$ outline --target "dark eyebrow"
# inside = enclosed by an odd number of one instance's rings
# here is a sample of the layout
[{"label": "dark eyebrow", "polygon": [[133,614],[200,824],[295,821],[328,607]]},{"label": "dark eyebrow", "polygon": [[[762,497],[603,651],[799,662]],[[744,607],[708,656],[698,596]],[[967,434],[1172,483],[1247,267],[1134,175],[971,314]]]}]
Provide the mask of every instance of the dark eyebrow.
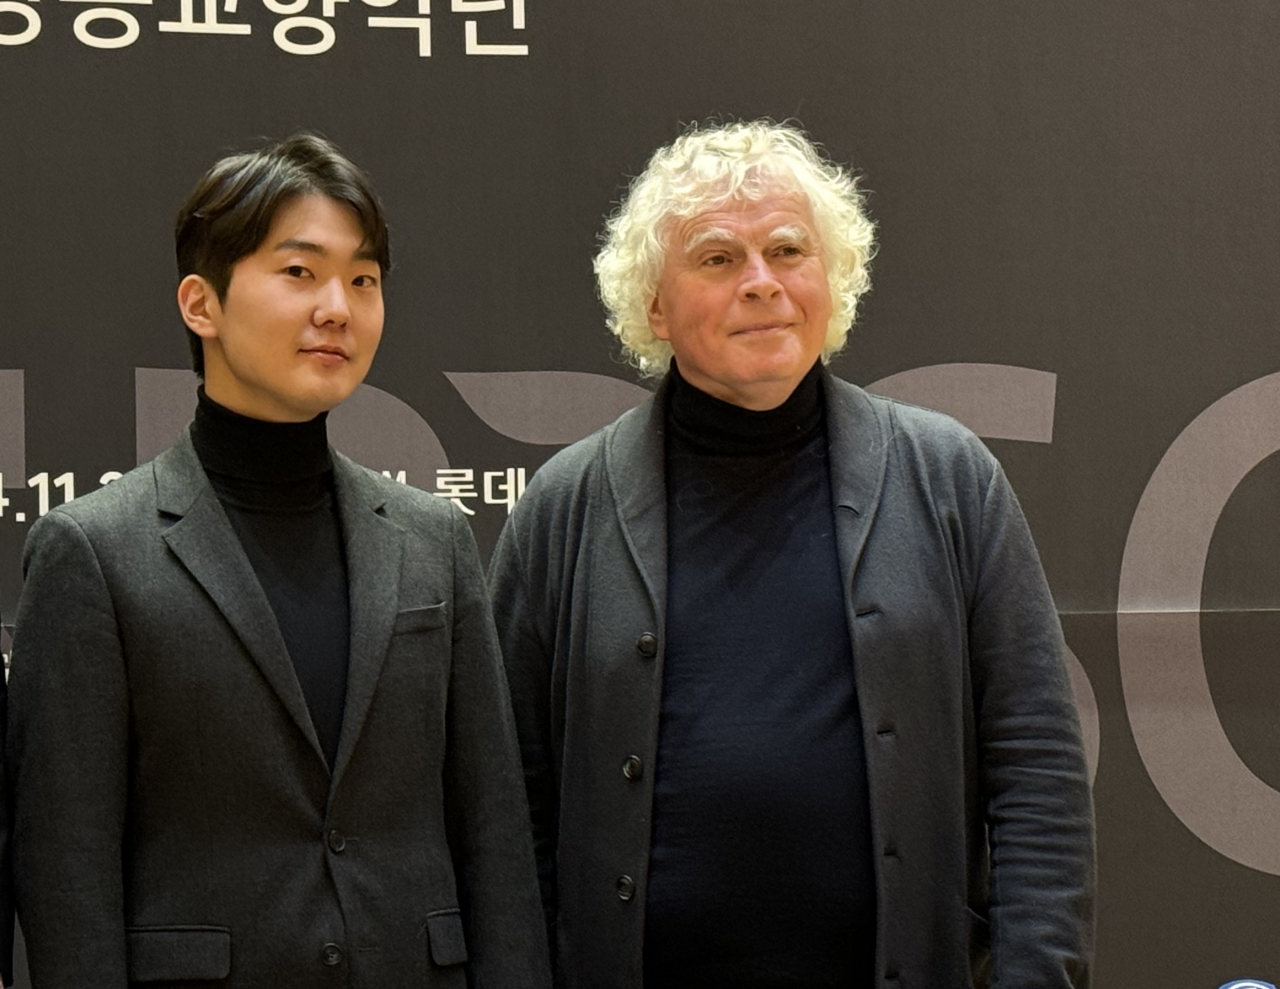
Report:
[{"label": "dark eyebrow", "polygon": [[291,250],[314,254],[327,257],[328,251],[316,243],[295,239],[287,239],[280,242],[274,247],[273,251]]},{"label": "dark eyebrow", "polygon": [[[319,244],[302,240],[289,238],[280,242],[274,247],[274,251],[290,250],[313,254],[323,257],[328,257],[328,251]],[[379,263],[377,253],[372,247],[364,246],[353,256],[356,261],[367,261]]]}]

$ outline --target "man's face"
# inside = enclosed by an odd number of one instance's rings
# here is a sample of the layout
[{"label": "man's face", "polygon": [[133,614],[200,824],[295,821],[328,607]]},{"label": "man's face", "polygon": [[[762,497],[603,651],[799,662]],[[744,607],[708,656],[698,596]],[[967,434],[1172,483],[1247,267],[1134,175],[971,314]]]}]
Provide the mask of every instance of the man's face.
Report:
[{"label": "man's face", "polygon": [[733,202],[674,224],[668,236],[665,263],[648,316],[653,333],[671,345],[681,374],[692,385],[718,398],[746,408],[761,410],[780,406],[821,355],[832,310],[831,295],[810,208],[802,195],[779,193],[754,202]]},{"label": "man's face", "polygon": [[221,303],[209,289],[203,325],[188,325],[203,338],[206,393],[214,400],[238,413],[267,421],[305,421],[342,403],[367,375],[381,336],[384,317],[380,266],[371,255],[355,213],[348,207],[322,195],[307,195],[280,207],[261,246],[233,266],[229,287]]}]

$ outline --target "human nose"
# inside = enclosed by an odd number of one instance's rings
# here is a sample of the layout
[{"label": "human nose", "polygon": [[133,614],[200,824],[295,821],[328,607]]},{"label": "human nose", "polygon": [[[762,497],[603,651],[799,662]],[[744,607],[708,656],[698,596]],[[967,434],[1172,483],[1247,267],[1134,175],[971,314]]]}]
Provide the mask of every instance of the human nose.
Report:
[{"label": "human nose", "polygon": [[350,307],[345,284],[341,279],[335,278],[321,284],[313,318],[316,324],[322,326],[332,324],[344,327],[350,318]]},{"label": "human nose", "polygon": [[759,253],[752,253],[747,256],[739,289],[742,298],[751,301],[770,301],[782,292],[782,286],[765,257]]}]

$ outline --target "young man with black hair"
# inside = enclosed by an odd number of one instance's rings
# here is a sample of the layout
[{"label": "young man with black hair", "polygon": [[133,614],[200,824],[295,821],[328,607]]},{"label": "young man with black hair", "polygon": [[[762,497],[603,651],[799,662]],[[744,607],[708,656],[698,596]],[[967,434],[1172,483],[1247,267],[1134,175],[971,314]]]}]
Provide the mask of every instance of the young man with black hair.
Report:
[{"label": "young man with black hair", "polygon": [[178,301],[203,385],[194,422],[168,451],[104,489],[53,511],[30,532],[12,667],[7,759],[13,801],[16,892],[35,989],[76,989],[135,985],[374,989],[416,986],[528,989],[546,984],[546,951],[513,727],[474,542],[462,516],[445,502],[361,468],[327,447],[325,415],[359,386],[377,349],[383,325],[382,280],[390,266],[386,223],[367,177],[323,138],[303,134],[261,151],[221,160],[199,182],[177,216]]}]

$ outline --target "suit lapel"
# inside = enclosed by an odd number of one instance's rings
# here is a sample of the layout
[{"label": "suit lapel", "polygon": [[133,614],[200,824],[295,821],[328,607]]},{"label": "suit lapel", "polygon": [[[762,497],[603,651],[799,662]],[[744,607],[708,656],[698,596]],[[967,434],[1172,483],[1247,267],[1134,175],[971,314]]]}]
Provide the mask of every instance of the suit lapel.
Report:
[{"label": "suit lapel", "polygon": [[381,488],[359,467],[342,455],[334,451],[335,485],[346,553],[351,625],[351,637],[346,702],[332,785],[336,787],[362,731],[387,652],[399,604],[399,588],[404,533],[381,512],[385,501]]},{"label": "suit lapel", "polygon": [[846,600],[852,591],[853,580],[882,492],[888,456],[888,431],[867,395],[859,388],[824,372],[824,386],[832,491],[835,513],[838,555]]},{"label": "suit lapel", "polygon": [[626,542],[651,597],[660,629],[665,628],[665,599],[667,580],[667,517],[664,438],[667,385],[665,381],[652,399],[624,415],[604,438],[606,474]]},{"label": "suit lapel", "polygon": [[154,462],[158,511],[178,518],[162,534],[167,545],[214,602],[317,755],[323,761],[323,753],[277,621],[259,581],[195,453],[188,430]]}]

